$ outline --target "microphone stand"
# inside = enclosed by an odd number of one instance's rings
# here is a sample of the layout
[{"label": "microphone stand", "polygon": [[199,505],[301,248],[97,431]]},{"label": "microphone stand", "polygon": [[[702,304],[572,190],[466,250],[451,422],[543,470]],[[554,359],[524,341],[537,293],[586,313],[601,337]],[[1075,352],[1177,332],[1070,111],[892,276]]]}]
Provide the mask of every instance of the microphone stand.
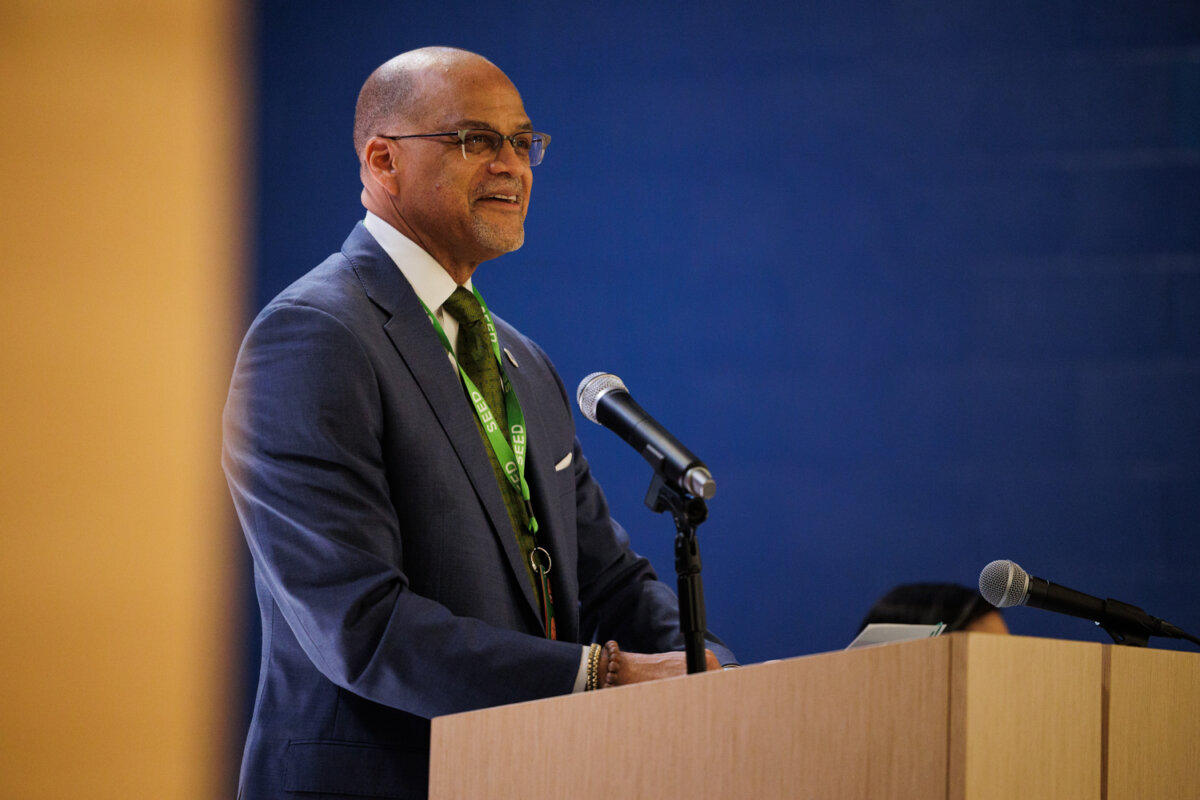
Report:
[{"label": "microphone stand", "polygon": [[703,672],[707,669],[705,641],[706,623],[701,574],[701,563],[695,529],[707,518],[707,507],[704,500],[685,493],[665,480],[662,475],[656,472],[645,498],[645,504],[656,514],[670,509],[677,532],[675,543],[675,566],[677,574],[677,588],[680,605],[680,628],[684,639],[687,669],[688,674]]}]

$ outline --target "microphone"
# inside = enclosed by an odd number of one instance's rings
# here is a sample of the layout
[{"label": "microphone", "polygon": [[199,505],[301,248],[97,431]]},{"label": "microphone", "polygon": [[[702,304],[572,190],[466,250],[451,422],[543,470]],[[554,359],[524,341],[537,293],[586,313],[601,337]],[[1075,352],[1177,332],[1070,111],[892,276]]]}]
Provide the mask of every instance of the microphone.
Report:
[{"label": "microphone", "polygon": [[709,499],[715,495],[715,481],[705,465],[633,400],[621,378],[608,373],[596,372],[585,377],[577,388],[577,402],[581,411],[587,419],[610,429],[641,453],[660,475],[676,487],[699,498]]},{"label": "microphone", "polygon": [[1138,607],[1109,598],[1104,600],[1030,575],[1018,565],[1008,560],[996,560],[985,566],[979,577],[979,591],[988,602],[999,608],[1026,605],[1094,621],[1108,632],[1117,643],[1145,644],[1150,635],[1199,641],[1172,624],[1148,614]]}]

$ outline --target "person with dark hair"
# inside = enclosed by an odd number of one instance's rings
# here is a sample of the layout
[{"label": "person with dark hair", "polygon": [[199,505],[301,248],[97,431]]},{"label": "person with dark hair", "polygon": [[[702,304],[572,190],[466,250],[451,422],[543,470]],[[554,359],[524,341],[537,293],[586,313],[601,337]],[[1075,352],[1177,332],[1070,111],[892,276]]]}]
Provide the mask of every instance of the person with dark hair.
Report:
[{"label": "person with dark hair", "polygon": [[859,626],[859,633],[869,624],[882,623],[895,623],[928,625],[945,624],[945,632],[965,631],[1008,634],[1008,628],[999,610],[988,603],[976,589],[953,583],[916,583],[897,586],[877,600]]},{"label": "person with dark hair", "polygon": [[[224,467],[253,560],[263,634],[261,675],[241,768],[240,800],[364,797],[420,798],[427,793],[431,717],[479,708],[686,674],[678,601],[614,520],[579,445],[567,393],[546,353],[488,308],[471,278],[480,264],[521,247],[535,168],[542,160],[551,136],[535,130],[516,88],[502,71],[482,56],[453,48],[423,48],[390,59],[366,79],[356,109],[354,136],[366,213],[339,250],[271,301],[252,323],[239,354],[226,409]],[[707,667],[733,664],[731,652],[710,635]],[[545,759],[586,758],[586,753],[530,753],[531,776]]]}]

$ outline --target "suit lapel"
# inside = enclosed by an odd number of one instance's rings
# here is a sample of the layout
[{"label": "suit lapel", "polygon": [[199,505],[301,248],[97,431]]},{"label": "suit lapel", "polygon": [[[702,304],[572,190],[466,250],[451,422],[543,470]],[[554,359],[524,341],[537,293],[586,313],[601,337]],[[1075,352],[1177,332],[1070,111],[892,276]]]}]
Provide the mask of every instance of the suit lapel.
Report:
[{"label": "suit lapel", "polygon": [[391,316],[382,327],[432,409],[475,490],[531,611],[540,622],[540,612],[526,573],[518,544],[481,436],[461,383],[418,298],[400,271],[360,222],[345,243],[342,251],[350,261],[369,298]]}]

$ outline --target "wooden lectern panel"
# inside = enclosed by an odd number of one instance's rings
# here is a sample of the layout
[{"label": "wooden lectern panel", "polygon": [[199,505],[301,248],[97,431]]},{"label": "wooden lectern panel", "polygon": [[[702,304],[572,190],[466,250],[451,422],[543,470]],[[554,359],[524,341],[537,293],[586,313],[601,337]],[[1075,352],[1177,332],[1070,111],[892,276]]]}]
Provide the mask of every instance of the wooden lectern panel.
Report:
[{"label": "wooden lectern panel", "polygon": [[523,800],[611,800],[615,797],[912,799],[917,800],[1009,800],[1013,797],[1053,797],[1057,800],[1100,799],[1102,650],[1099,644],[972,634],[953,636],[806,657],[438,718],[433,721],[430,798],[440,800],[519,797]]},{"label": "wooden lectern panel", "polygon": [[430,796],[439,800],[519,797],[523,800],[611,800],[616,797],[693,798],[945,798],[951,639],[945,638],[806,657],[444,717],[434,719]]},{"label": "wooden lectern panel", "polygon": [[949,637],[955,642],[952,690],[948,800],[1039,798],[1099,800],[1101,793],[1102,697],[1103,647],[1099,644],[1021,637],[974,634]]},{"label": "wooden lectern panel", "polygon": [[1168,800],[1200,797],[1200,654],[1119,647],[1106,647],[1106,657],[1109,662],[1105,687],[1108,695],[1107,732],[1107,800]]}]

